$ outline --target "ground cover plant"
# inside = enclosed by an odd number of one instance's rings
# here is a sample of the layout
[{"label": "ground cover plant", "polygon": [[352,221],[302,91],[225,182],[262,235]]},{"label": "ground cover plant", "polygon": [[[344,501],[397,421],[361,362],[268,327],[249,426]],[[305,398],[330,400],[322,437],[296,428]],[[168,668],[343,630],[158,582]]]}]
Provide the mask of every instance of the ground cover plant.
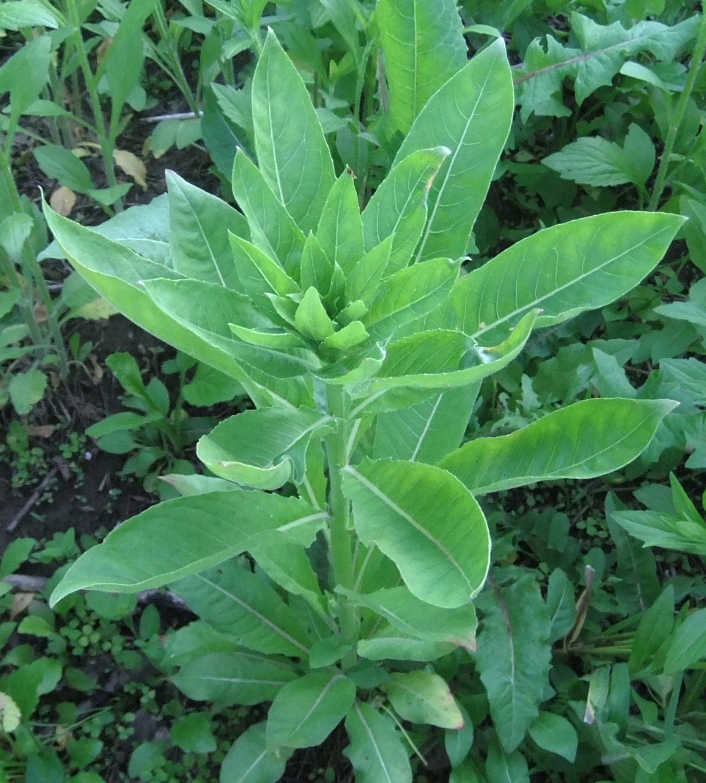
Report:
[{"label": "ground cover plant", "polygon": [[[360,780],[412,780],[409,755],[428,735],[403,729],[402,721],[444,728],[455,780],[473,775],[482,758],[489,779],[528,779],[527,758],[518,750],[529,730],[539,746],[558,751],[550,736],[561,727],[561,756],[575,756],[575,729],[546,702],[551,653],[552,620],[533,574],[501,569],[481,595],[491,562],[490,529],[475,497],[552,478],[589,478],[623,467],[643,450],[674,403],[666,400],[590,399],[548,414],[527,428],[503,438],[475,438],[460,447],[482,381],[517,357],[535,326],[550,326],[624,295],[656,266],[683,220],[675,215],[625,212],[587,218],[536,233],[467,275],[459,275],[473,226],[509,130],[514,101],[511,72],[500,40],[488,47],[441,84],[424,106],[398,88],[396,101],[413,117],[389,173],[361,212],[350,172],[336,175],[324,134],[303,82],[273,33],[269,33],[252,80],[253,131],[258,167],[240,150],[234,157],[232,187],[244,217],[223,202],[172,175],[169,188],[171,266],[157,263],[47,210],[47,221],[68,258],[97,290],[134,321],[240,382],[257,407],[222,422],[198,443],[198,455],[213,475],[170,478],[183,496],[149,509],[125,523],[71,566],[52,595],[55,604],[80,588],[127,592],[168,584],[220,637],[204,644],[175,680],[193,698],[245,704],[273,701],[267,718],[234,741],[221,772],[223,780],[243,779],[244,770],[255,769],[258,780],[278,780],[293,749],[318,745],[344,720],[350,744],[344,752]],[[482,738],[483,755],[469,750],[470,720],[450,693],[448,679],[479,677],[494,726]],[[403,21],[397,5],[390,4],[389,34]],[[515,623],[524,631],[521,653],[513,648]],[[476,596],[484,622],[476,642]]]}]

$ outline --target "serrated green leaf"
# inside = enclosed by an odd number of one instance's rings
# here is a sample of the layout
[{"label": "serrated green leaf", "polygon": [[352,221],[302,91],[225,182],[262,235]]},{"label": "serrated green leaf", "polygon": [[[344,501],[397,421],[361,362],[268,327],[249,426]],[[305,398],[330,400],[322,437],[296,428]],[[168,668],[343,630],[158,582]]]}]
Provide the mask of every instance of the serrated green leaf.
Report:
[{"label": "serrated green leaf", "polygon": [[472,440],[440,461],[439,465],[454,474],[476,495],[557,478],[589,478],[616,470],[633,460],[647,447],[662,419],[676,406],[672,401],[658,400],[589,399],[555,411],[511,435]]}]

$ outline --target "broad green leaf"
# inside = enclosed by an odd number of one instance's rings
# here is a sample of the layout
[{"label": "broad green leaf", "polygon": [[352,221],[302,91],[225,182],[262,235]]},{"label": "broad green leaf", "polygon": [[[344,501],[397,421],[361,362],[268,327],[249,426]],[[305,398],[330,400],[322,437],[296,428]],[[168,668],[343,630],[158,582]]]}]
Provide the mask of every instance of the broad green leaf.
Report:
[{"label": "broad green leaf", "polygon": [[612,518],[631,535],[644,542],[644,546],[655,546],[703,556],[706,556],[706,530],[702,524],[695,523],[690,520],[655,511],[619,511],[613,513]]},{"label": "broad green leaf", "polygon": [[211,730],[210,719],[206,713],[194,712],[180,718],[171,726],[170,737],[171,742],[185,752],[206,753],[214,752],[217,748],[216,740]]},{"label": "broad green leaf", "polygon": [[322,297],[326,297],[331,288],[334,272],[334,267],[333,263],[318,241],[314,234],[310,233],[307,237],[302,255],[300,271],[301,288],[305,290],[311,287],[315,287]]},{"label": "broad green leaf", "polygon": [[[489,783],[530,783],[530,779],[527,761],[522,753],[516,750],[510,752],[505,750],[502,744],[498,743],[497,739],[493,738],[489,746],[486,762],[486,776]],[[497,731],[501,729],[496,726]]]},{"label": "broad green leaf", "polygon": [[312,567],[310,559],[304,544],[288,540],[283,540],[275,534],[271,542],[263,543],[250,547],[250,553],[262,570],[277,584],[291,594],[304,596],[311,605],[320,611],[322,606],[322,596],[317,577]]},{"label": "broad green leaf", "polygon": [[367,331],[361,321],[353,321],[345,326],[341,329],[325,338],[321,343],[321,349],[332,349],[345,352],[349,349],[354,347],[365,341],[369,336]]},{"label": "broad green leaf", "polygon": [[661,400],[589,399],[553,412],[510,435],[472,440],[443,459],[438,465],[454,474],[475,494],[483,494],[542,481],[563,478],[586,479],[614,471],[631,462],[647,447],[661,421],[675,406],[674,402]]},{"label": "broad green leaf", "polygon": [[370,660],[381,661],[397,660],[426,662],[438,659],[451,653],[456,649],[456,645],[446,642],[438,642],[418,639],[389,627],[384,627],[371,636],[358,642],[357,649],[359,655]]},{"label": "broad green leaf", "polygon": [[561,756],[571,763],[575,760],[578,744],[578,737],[575,727],[564,717],[554,713],[542,711],[529,728],[529,734],[539,747],[545,750]]},{"label": "broad green leaf", "polygon": [[657,265],[683,221],[679,216],[660,213],[616,212],[593,216],[550,227],[522,240],[498,255],[482,267],[459,279],[447,305],[444,322],[472,336],[486,340],[499,340],[529,309],[542,308],[536,326],[552,326],[587,310],[599,308],[628,292]]},{"label": "broad green leaf", "polygon": [[479,776],[474,765],[471,760],[463,760],[460,765],[451,770],[449,778],[449,783],[482,783],[486,779],[479,777]]},{"label": "broad green leaf", "polygon": [[377,295],[380,282],[384,277],[390,261],[392,248],[395,237],[391,235],[366,253],[359,256],[346,277],[345,288],[347,299],[352,302],[361,301],[368,305],[374,300]]},{"label": "broad green leaf", "polygon": [[706,609],[699,609],[690,614],[682,624],[677,627],[672,637],[667,653],[664,668],[664,674],[671,675],[692,667],[706,657]]},{"label": "broad green leaf", "polygon": [[307,90],[296,69],[270,29],[254,74],[252,89],[252,109],[255,144],[260,170],[275,194],[304,233],[315,229],[330,190],[336,180],[330,152]]},{"label": "broad green leaf", "polygon": [[[465,709],[460,705],[460,711],[464,720],[464,726],[459,729],[449,729],[444,732],[444,747],[452,768],[458,768],[466,759],[473,744],[474,738],[474,727]],[[449,783],[453,783],[454,778],[450,778]]]},{"label": "broad green leaf", "polygon": [[224,201],[188,183],[172,171],[167,171],[166,176],[168,188],[169,210],[169,240],[174,269],[188,277],[237,289],[238,283],[228,236],[229,230],[241,236],[247,236],[248,230],[245,219]]},{"label": "broad green leaf", "polygon": [[284,686],[276,696],[269,711],[266,732],[267,746],[274,747],[282,745],[286,747],[301,748],[320,745],[346,715],[355,700],[355,684],[341,673],[310,673]]},{"label": "broad green leaf", "polygon": [[34,155],[41,170],[49,177],[57,180],[60,184],[80,193],[85,193],[93,187],[90,173],[86,165],[69,150],[63,147],[55,145],[47,145],[34,148]]},{"label": "broad green leaf", "polygon": [[304,294],[295,313],[295,325],[298,331],[305,337],[319,343],[335,333],[333,324],[328,315],[317,290],[313,287],[309,287]]},{"label": "broad green leaf", "polygon": [[437,0],[433,3],[423,0],[379,0],[376,10],[385,65],[385,73],[390,89],[389,117],[394,130],[406,135],[414,120],[431,96],[465,65],[467,60],[467,47],[463,35],[461,21],[454,0]]},{"label": "broad green leaf", "polygon": [[38,368],[33,368],[23,372],[12,373],[8,386],[9,396],[15,410],[18,414],[23,416],[29,413],[34,405],[42,399],[47,386],[48,380],[46,374]]},{"label": "broad green leaf", "polygon": [[357,193],[351,174],[346,170],[340,176],[330,191],[320,217],[316,233],[316,238],[332,265],[338,265],[347,277],[363,255],[363,230]]},{"label": "broad green leaf", "polygon": [[393,243],[388,270],[388,274],[402,269],[407,266],[424,228],[427,212],[427,199],[429,190],[440,167],[451,151],[444,146],[414,151],[395,165],[369,201],[362,215],[365,252],[369,251],[388,237],[393,235]]},{"label": "broad green leaf", "polygon": [[229,327],[234,335],[239,339],[252,345],[279,350],[291,348],[306,348],[308,347],[301,337],[295,333],[272,328],[264,329],[265,328],[253,329],[230,323]]},{"label": "broad green leaf", "polygon": [[364,595],[338,588],[354,604],[367,607],[383,617],[393,626],[411,637],[436,642],[444,642],[474,650],[477,622],[475,610],[472,604],[453,609],[442,609],[427,603],[414,596],[406,587],[396,587],[378,590]]},{"label": "broad green leaf", "polygon": [[220,783],[275,783],[280,780],[285,770],[286,763],[293,750],[288,748],[268,749],[265,740],[265,722],[249,726],[248,728],[233,744],[226,755],[221,768],[220,775]]},{"label": "broad green leaf", "polygon": [[434,309],[441,306],[447,299],[458,276],[458,265],[443,258],[420,263],[397,272],[382,283],[368,313],[362,318],[362,322],[375,339],[382,339],[391,335],[401,326],[424,315]]},{"label": "broad green leaf", "polygon": [[498,346],[486,348],[478,346],[463,333],[457,331],[437,330],[419,333],[391,344],[377,376],[365,388],[365,393],[373,394],[391,389],[415,388],[431,390],[449,390],[475,383],[492,374],[508,364],[521,352],[537,319],[537,311],[529,311],[519,323],[507,339]]},{"label": "broad green leaf", "polygon": [[10,92],[10,125],[15,125],[21,115],[39,96],[49,77],[49,69],[52,59],[52,40],[49,35],[41,35],[27,42],[0,66],[0,95]]},{"label": "broad green leaf", "polygon": [[576,621],[576,603],[574,595],[574,587],[562,569],[556,568],[551,573],[548,581],[546,602],[551,624],[549,641],[553,643],[565,636],[573,628]]},{"label": "broad green leaf", "polygon": [[537,583],[532,575],[526,574],[508,587],[495,589],[489,595],[489,606],[484,616],[482,630],[479,634],[476,664],[488,696],[491,715],[504,752],[512,754],[524,738],[528,728],[538,715],[538,708],[547,688],[551,657],[551,646],[548,640],[551,626],[546,607]]},{"label": "broad green leaf", "polygon": [[461,729],[464,725],[464,720],[457,704],[452,695],[446,682],[439,675],[420,670],[407,673],[391,673],[389,681],[384,684],[384,688],[396,712],[405,720],[415,723],[435,725],[447,729]]},{"label": "broad green leaf", "polygon": [[216,475],[245,486],[266,490],[276,490],[292,478],[299,483],[303,479],[306,451],[311,434],[326,424],[326,420],[313,410],[290,410],[279,408],[264,408],[242,412],[227,419],[216,426],[211,432],[200,439],[197,446],[197,457]]},{"label": "broad green leaf", "polygon": [[9,0],[0,5],[0,29],[17,31],[24,27],[30,27],[41,26],[55,29],[60,26],[59,20],[52,8],[43,6],[40,2]]},{"label": "broad green leaf", "polygon": [[478,395],[479,384],[475,383],[453,390],[436,394],[423,402],[405,409],[377,415],[373,456],[376,460],[387,458],[423,462],[434,464],[460,445]]},{"label": "broad green leaf", "polygon": [[247,219],[253,244],[279,262],[290,275],[298,268],[305,242],[305,237],[292,218],[267,184],[262,174],[239,148],[234,159],[232,178],[232,188],[234,196]]},{"label": "broad green leaf", "polygon": [[345,727],[351,743],[343,752],[353,765],[358,783],[412,783],[412,773],[406,748],[391,718],[378,712],[369,703],[356,701],[346,717]]},{"label": "broad green leaf", "polygon": [[505,51],[504,43],[501,38],[478,54],[430,98],[415,120],[396,157],[397,163],[413,152],[440,144],[452,151],[434,180],[429,194],[428,219],[415,256],[418,261],[442,256],[457,259],[466,255],[472,229],[487,192],[510,129],[514,106],[512,75]]},{"label": "broad green leaf", "polygon": [[660,595],[643,615],[638,626],[632,643],[629,661],[630,674],[634,675],[641,671],[645,666],[651,664],[655,654],[670,637],[674,626],[675,608],[675,598],[674,587],[671,583],[664,589]]},{"label": "broad green leaf", "polygon": [[326,517],[323,512],[317,512],[305,502],[292,498],[244,490],[236,490],[177,498],[152,507],[125,522],[109,534],[101,544],[89,550],[71,565],[52,595],[52,605],[68,594],[81,589],[97,589],[115,592],[134,592],[163,585],[172,580],[206,569],[242,552],[264,532],[308,523]]},{"label": "broad green leaf", "polygon": [[287,662],[257,654],[237,651],[239,652],[215,652],[195,659],[182,666],[177,674],[170,678],[173,683],[191,699],[199,701],[209,701],[224,705],[252,705],[272,700],[283,685],[295,679],[297,674],[293,666]]},{"label": "broad green leaf", "polygon": [[296,616],[271,585],[261,577],[230,560],[216,567],[185,578],[171,584],[170,589],[182,598],[192,611],[216,630],[235,640],[239,645],[264,654],[278,654],[301,657],[307,655],[310,645],[308,633]]},{"label": "broad green leaf", "polygon": [[489,567],[490,543],[487,525],[483,514],[472,495],[450,474],[432,466],[400,461],[367,461],[356,467],[344,467],[344,493],[353,501],[354,525],[362,542],[367,546],[374,544],[394,561],[411,592],[423,601],[444,608],[456,608],[468,603],[482,587]]}]

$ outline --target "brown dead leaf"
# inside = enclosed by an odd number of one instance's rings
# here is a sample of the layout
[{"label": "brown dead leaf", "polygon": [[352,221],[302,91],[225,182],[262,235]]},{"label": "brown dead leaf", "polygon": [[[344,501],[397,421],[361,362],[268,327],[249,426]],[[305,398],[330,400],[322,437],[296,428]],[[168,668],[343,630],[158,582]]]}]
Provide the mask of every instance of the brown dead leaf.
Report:
[{"label": "brown dead leaf", "polygon": [[90,368],[84,363],[87,372],[92,381],[96,385],[98,385],[104,376],[104,371],[98,362],[94,354],[90,354],[87,358],[90,364]]},{"label": "brown dead leaf", "polygon": [[14,593],[12,604],[9,611],[10,620],[12,620],[25,610],[31,603],[34,599],[36,593],[20,592]]},{"label": "brown dead leaf", "polygon": [[146,180],[147,171],[145,165],[137,156],[130,152],[125,150],[115,150],[113,156],[116,164],[122,171],[133,179],[138,184],[145,189],[147,185]]},{"label": "brown dead leaf", "polygon": [[77,200],[76,194],[72,190],[65,186],[61,186],[52,193],[50,199],[50,204],[53,209],[61,215],[65,217],[69,216]]},{"label": "brown dead leaf", "polygon": [[52,436],[56,429],[56,425],[31,425],[27,427],[27,432],[30,437],[49,438]]},{"label": "brown dead leaf", "polygon": [[41,303],[36,303],[33,308],[35,317],[37,321],[41,323],[46,321],[48,316],[48,312],[46,306]]},{"label": "brown dead leaf", "polygon": [[96,54],[97,62],[100,67],[107,53],[108,49],[112,43],[113,39],[112,37],[105,37],[100,44],[96,50]]}]

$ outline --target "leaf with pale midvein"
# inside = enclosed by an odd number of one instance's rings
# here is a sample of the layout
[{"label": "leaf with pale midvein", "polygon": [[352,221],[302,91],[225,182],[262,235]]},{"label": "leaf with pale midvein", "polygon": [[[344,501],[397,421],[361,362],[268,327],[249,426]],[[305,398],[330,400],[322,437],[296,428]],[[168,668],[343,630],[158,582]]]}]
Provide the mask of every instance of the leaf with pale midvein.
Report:
[{"label": "leaf with pale midvein", "polygon": [[495,589],[488,594],[489,604],[484,614],[482,629],[479,634],[476,665],[488,696],[491,715],[503,748],[509,754],[522,742],[530,725],[539,714],[539,705],[546,692],[551,661],[551,646],[548,640],[551,624],[539,587],[532,575],[525,574],[516,582],[507,587]]},{"label": "leaf with pale midvein", "polygon": [[410,591],[421,600],[443,608],[455,608],[467,604],[482,587],[489,567],[490,542],[487,524],[480,508],[473,497],[457,479],[447,472],[433,466],[401,461],[365,461],[356,467],[344,467],[344,493],[353,502],[354,524],[361,541],[366,545],[374,544],[394,561]]},{"label": "leaf with pale midvein", "polygon": [[[413,388],[432,390],[445,390],[457,388],[477,382],[501,369],[519,355],[528,339],[536,320],[537,311],[529,311],[507,339],[498,346],[484,348],[477,346],[463,333],[457,331],[437,330],[419,333],[391,344],[376,376],[362,389],[361,394],[371,395],[393,389]],[[353,396],[359,396],[357,389],[352,391]]]},{"label": "leaf with pale midvein", "polygon": [[406,634],[424,640],[439,642],[446,642],[469,649],[475,649],[475,636],[477,621],[474,606],[470,604],[453,609],[442,609],[427,603],[414,596],[405,586],[390,588],[384,588],[365,595],[338,588],[337,590],[345,595],[351,603],[371,609],[384,618],[392,625]]},{"label": "leaf with pale midvein", "polygon": [[197,445],[197,456],[215,475],[256,489],[271,490],[277,489],[292,478],[297,482],[302,482],[305,468],[306,449],[313,432],[326,425],[327,419],[311,409],[290,410],[281,408],[263,408],[256,410],[245,411],[221,422],[209,433],[201,438]]},{"label": "leaf with pale midvein", "polygon": [[268,531],[297,526],[326,516],[301,500],[245,490],[235,490],[180,497],[154,506],[123,523],[109,534],[101,544],[90,549],[71,565],[52,595],[53,605],[64,596],[81,589],[104,590],[114,592],[137,592],[143,589],[162,586],[170,581],[208,568],[242,552],[260,536]]},{"label": "leaf with pale midvein", "polygon": [[371,636],[358,642],[357,651],[360,656],[366,659],[384,661],[397,660],[427,662],[441,658],[455,651],[456,646],[449,642],[438,642],[418,639],[393,628],[385,624],[381,629],[377,631]]},{"label": "leaf with pale midvein", "polygon": [[289,274],[293,274],[298,267],[305,242],[305,236],[270,188],[259,169],[251,162],[242,150],[238,149],[234,160],[232,176],[232,189],[235,198],[247,219],[253,244],[279,262]]},{"label": "leaf with pale midvein", "polygon": [[393,243],[395,237],[391,235],[366,253],[361,255],[346,276],[345,287],[347,299],[351,302],[358,300],[363,301],[366,305],[370,305],[377,295],[379,285],[389,264]]},{"label": "leaf with pale midvein", "polygon": [[387,273],[390,274],[406,267],[423,231],[427,213],[427,195],[436,174],[449,153],[448,148],[435,147],[416,151],[395,165],[369,201],[362,215],[365,252],[369,251],[390,236],[394,237]]},{"label": "leaf with pale midvein", "polygon": [[450,691],[447,683],[439,675],[425,671],[420,670],[406,673],[395,672],[391,674],[389,680],[383,686],[394,709],[404,719],[414,723],[427,724],[449,729],[460,729],[464,727],[464,720],[459,708]]},{"label": "leaf with pale midvein", "polygon": [[271,294],[283,297],[299,291],[299,287],[293,279],[289,277],[280,264],[250,242],[229,232],[230,246],[242,293],[250,297],[256,304],[259,310],[269,313],[273,308],[266,294]]},{"label": "leaf with pale midvein", "polygon": [[280,780],[284,773],[286,764],[294,750],[288,748],[268,749],[265,740],[265,722],[250,726],[233,744],[226,755],[221,767],[220,776],[221,783],[275,783]]},{"label": "leaf with pale midvein", "polygon": [[481,385],[475,382],[450,391],[439,393],[416,405],[401,410],[377,414],[373,455],[375,459],[389,458],[423,462],[434,464],[460,445],[467,427]]},{"label": "leaf with pale midvein", "polygon": [[317,577],[304,544],[290,540],[285,540],[282,535],[272,534],[272,540],[250,547],[250,553],[264,573],[290,594],[303,596],[318,612],[324,612],[325,600],[320,589]]},{"label": "leaf with pale midvein", "polygon": [[206,571],[184,578],[170,585],[170,589],[182,598],[193,612],[217,631],[236,640],[239,645],[261,653],[302,657],[307,655],[311,644],[308,633],[297,617],[269,583],[259,576],[230,560]]},{"label": "leaf with pale midvein", "polygon": [[378,712],[369,703],[356,701],[346,716],[345,726],[351,743],[343,752],[353,765],[358,783],[412,783],[412,772],[405,746],[399,733],[392,719]]},{"label": "leaf with pale midvein", "polygon": [[[238,362],[230,348],[231,342],[217,342],[194,333],[193,329],[168,315],[150,298],[144,285],[147,281],[162,280],[185,281],[189,286],[193,282],[165,266],[146,259],[129,249],[59,215],[46,205],[44,212],[49,226],[70,262],[93,287],[122,313],[139,326],[157,337],[239,381],[257,404],[272,404],[270,393],[253,381]],[[227,295],[231,293],[221,286],[215,286]]]},{"label": "leaf with pale midvein", "polygon": [[504,490],[541,481],[564,478],[587,479],[617,470],[632,461],[647,447],[662,420],[678,403],[667,400],[590,399],[576,403],[551,413],[510,435],[472,440],[443,459],[438,465],[456,475],[475,495]]},{"label": "leaf with pale midvein", "polygon": [[260,169],[275,194],[304,233],[314,230],[335,178],[332,158],[321,127],[305,85],[296,69],[270,29],[254,73],[252,88],[252,109],[255,146]]},{"label": "leaf with pale midvein", "polygon": [[282,746],[296,748],[301,748],[320,745],[343,719],[355,700],[355,684],[341,673],[319,672],[303,676],[284,686],[276,696],[269,711],[266,730],[266,742],[271,747]]},{"label": "leaf with pale midvein", "polygon": [[331,189],[329,193],[318,223],[316,238],[332,265],[338,264],[347,277],[354,266],[363,255],[363,230],[359,203],[353,179],[350,173],[346,170],[341,175]]},{"label": "leaf with pale midvein", "polygon": [[237,279],[228,237],[229,231],[244,237],[249,233],[246,219],[223,200],[188,183],[172,171],[166,171],[169,205],[169,244],[175,270],[189,277],[237,289]]},{"label": "leaf with pale midvein", "polygon": [[297,672],[290,662],[259,654],[237,651],[209,653],[188,662],[171,679],[172,683],[192,700],[216,702],[220,705],[252,705],[272,700],[283,685],[297,678]]},{"label": "leaf with pale midvein", "polygon": [[485,340],[500,340],[530,310],[541,307],[542,313],[537,320],[537,327],[554,325],[587,310],[603,307],[632,289],[657,265],[684,220],[679,215],[641,212],[613,212],[579,219],[547,228],[515,244],[457,282],[440,319],[448,327],[461,329],[467,334]]},{"label": "leaf with pale midvein", "polygon": [[485,197],[509,132],[514,108],[512,77],[503,41],[499,39],[478,54],[431,97],[419,114],[397,153],[396,161],[401,160],[414,151],[441,144],[450,149],[451,154],[442,166],[432,185],[429,197],[427,222],[415,256],[416,261],[442,256],[457,259],[466,254],[472,229]]},{"label": "leaf with pale midvein", "polygon": [[389,117],[394,130],[406,134],[415,119],[431,96],[465,65],[467,60],[467,47],[463,36],[462,25],[454,0],[437,0],[431,3],[426,0],[379,0],[375,9],[385,61],[385,73],[389,86]]}]

